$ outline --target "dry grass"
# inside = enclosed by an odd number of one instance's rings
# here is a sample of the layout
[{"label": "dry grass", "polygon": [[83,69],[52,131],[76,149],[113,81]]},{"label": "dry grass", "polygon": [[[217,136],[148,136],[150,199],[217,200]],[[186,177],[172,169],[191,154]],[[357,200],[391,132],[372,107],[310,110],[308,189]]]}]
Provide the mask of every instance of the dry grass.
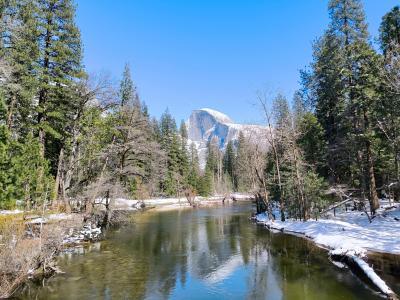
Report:
[{"label": "dry grass", "polygon": [[38,274],[46,274],[55,271],[54,257],[62,247],[62,240],[68,230],[77,226],[81,226],[82,218],[78,216],[65,220],[58,220],[45,225],[25,223],[21,214],[17,216],[8,216],[0,218],[0,298],[6,298],[12,296],[16,289],[27,279],[29,275]]}]

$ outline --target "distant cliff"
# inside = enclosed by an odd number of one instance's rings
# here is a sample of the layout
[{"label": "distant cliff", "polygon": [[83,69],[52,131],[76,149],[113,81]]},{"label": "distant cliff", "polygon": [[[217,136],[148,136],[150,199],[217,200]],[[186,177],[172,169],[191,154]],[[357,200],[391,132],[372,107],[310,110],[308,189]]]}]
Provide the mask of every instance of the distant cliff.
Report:
[{"label": "distant cliff", "polygon": [[220,145],[220,149],[225,149],[225,148],[229,141],[237,141],[240,132],[243,132],[244,136],[256,141],[256,140],[261,141],[265,146],[265,135],[267,131],[265,127],[257,125],[236,124],[226,115],[220,112],[207,108],[193,110],[187,124],[189,143],[194,143],[199,153],[200,166],[204,169],[206,157],[207,144],[214,136],[218,138]]}]

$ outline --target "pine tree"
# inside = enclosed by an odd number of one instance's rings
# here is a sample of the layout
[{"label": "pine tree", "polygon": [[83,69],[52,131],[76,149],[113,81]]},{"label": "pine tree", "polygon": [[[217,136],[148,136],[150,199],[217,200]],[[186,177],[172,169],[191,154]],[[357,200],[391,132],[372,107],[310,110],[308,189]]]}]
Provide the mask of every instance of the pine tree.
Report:
[{"label": "pine tree", "polygon": [[359,174],[361,181],[361,190],[368,189],[368,196],[370,203],[371,214],[374,214],[379,207],[378,197],[376,189],[375,168],[375,157],[373,150],[376,137],[374,129],[377,126],[374,124],[376,103],[379,96],[379,70],[381,67],[381,62],[380,58],[372,48],[366,43],[361,41],[354,44],[354,56],[350,57],[354,61],[353,78],[353,84],[351,88],[353,110],[355,114],[356,124],[350,134],[350,139],[355,140],[357,149],[361,155],[362,160],[361,163],[365,167],[361,167],[361,174]]},{"label": "pine tree", "polygon": [[329,30],[336,36],[340,39],[342,43],[346,46],[360,40],[366,40],[368,37],[367,25],[365,21],[365,16],[362,4],[360,0],[330,0],[328,7],[329,14],[331,21],[329,26]]},{"label": "pine tree", "polygon": [[211,172],[213,180],[212,179],[213,188],[214,192],[222,192],[226,190],[226,188],[223,179],[223,155],[220,149],[220,142],[217,136],[213,136],[208,143],[207,147],[207,151],[206,168]]},{"label": "pine tree", "polygon": [[120,84],[119,96],[121,100],[121,106],[129,106],[127,105],[133,106],[133,102],[137,99],[138,99],[136,91],[136,88],[133,82],[131,77],[131,73],[129,64],[125,63],[124,69],[122,77]]},{"label": "pine tree", "polygon": [[304,155],[306,162],[313,166],[319,175],[326,177],[328,176],[328,171],[324,162],[326,161],[326,145],[324,133],[324,130],[316,117],[312,113],[308,112],[302,117],[297,125],[300,134],[298,139],[298,143],[302,150]]},{"label": "pine tree", "polygon": [[249,161],[250,146],[242,131],[240,131],[238,138],[237,147],[237,151],[234,169],[237,176],[237,190],[242,191],[247,191],[251,189],[252,185],[251,179],[248,175],[252,173],[251,167]]},{"label": "pine tree", "polygon": [[[380,151],[381,154],[387,154],[380,160],[383,162],[381,168],[387,174],[387,184],[395,182],[400,182],[400,90],[400,63],[398,58],[400,54],[400,8],[396,6],[382,18],[382,22],[380,28],[380,38],[381,48],[384,53],[384,64],[382,80],[382,98],[377,108],[379,133],[383,142],[384,151]],[[396,200],[400,200],[400,189],[395,189],[394,196]]]},{"label": "pine tree", "polygon": [[293,99],[293,104],[292,108],[294,120],[295,124],[298,125],[306,113],[306,106],[300,91],[296,91],[294,94]]},{"label": "pine tree", "polygon": [[188,143],[188,135],[186,126],[184,121],[182,120],[180,125],[179,132],[179,137],[181,144],[179,155],[179,169],[180,175],[182,179],[181,186],[182,184],[182,188],[187,188],[188,184],[189,168],[189,155],[187,141]]},{"label": "pine tree", "polygon": [[382,21],[379,30],[380,34],[379,38],[381,47],[385,55],[389,51],[393,49],[393,47],[400,45],[400,6],[395,6],[392,10],[383,16]]},{"label": "pine tree", "polygon": [[187,182],[188,180],[188,185],[198,192],[199,192],[200,178],[200,171],[198,153],[194,143],[193,142],[190,146],[189,155],[189,170],[188,177]]},{"label": "pine tree", "polygon": [[162,183],[162,189],[165,193],[167,195],[171,196],[180,194],[184,180],[180,171],[180,163],[182,151],[182,148],[175,120],[173,119],[168,110],[161,116],[160,126],[161,136],[161,146],[163,150],[166,154],[166,177]]},{"label": "pine tree", "polygon": [[290,111],[288,102],[287,99],[281,94],[279,94],[274,98],[273,103],[273,115],[275,126],[275,128],[282,128],[286,126],[290,115]]},{"label": "pine tree", "polygon": [[311,66],[312,71],[306,83],[307,87],[308,95],[315,110],[316,115],[325,132],[324,138],[327,142],[328,152],[326,164],[329,172],[329,179],[330,183],[335,183],[339,181],[348,174],[348,162],[344,153],[344,141],[345,135],[342,124],[343,116],[346,107],[344,85],[342,72],[344,64],[344,54],[340,44],[340,41],[335,35],[328,31],[325,35],[314,44],[314,60]]},{"label": "pine tree", "polygon": [[155,157],[159,154],[159,147],[150,121],[148,117],[143,111],[141,102],[136,87],[131,78],[129,66],[125,65],[119,90],[120,104],[119,109],[114,117],[114,121],[116,128],[116,134],[114,138],[114,150],[118,155],[116,163],[119,174],[120,182],[129,192],[134,197],[148,197],[151,192],[148,188],[147,184],[152,181],[151,176],[158,177],[154,174],[154,166],[160,162],[159,158]]},{"label": "pine tree", "polygon": [[[49,200],[52,184],[52,179],[48,174],[47,162],[41,157],[39,144],[36,138],[29,134],[23,143],[17,141],[11,137],[11,133],[4,125],[0,125],[0,208],[11,208],[16,206],[18,200],[25,208],[36,208],[45,201]],[[47,195],[46,199],[43,198]],[[43,173],[39,173],[43,170]]]},{"label": "pine tree", "polygon": [[228,175],[233,187],[235,189],[237,188],[237,184],[235,171],[234,166],[235,168],[235,159],[236,157],[234,148],[233,143],[232,141],[229,141],[226,147],[223,159],[223,172]]},{"label": "pine tree", "polygon": [[[83,77],[81,61],[82,55],[80,36],[80,32],[74,22],[75,8],[70,0],[41,0],[37,2],[38,22],[38,40],[39,46],[38,67],[37,71],[38,77],[38,95],[37,118],[38,135],[42,148],[42,155],[46,155],[52,157],[57,157],[63,142],[62,139],[68,123],[75,111],[75,84],[76,80]],[[57,163],[53,159],[52,165],[54,169]]]},{"label": "pine tree", "polygon": [[14,1],[4,1],[4,6],[1,29],[3,28],[1,56],[9,69],[9,75],[8,80],[3,82],[2,86],[4,90],[5,102],[7,104],[6,123],[8,128],[12,130],[15,135],[24,136],[31,130],[33,125],[32,112],[34,109],[34,97],[37,85],[36,77],[39,54],[38,32],[37,7],[33,1],[23,0],[16,0]]},{"label": "pine tree", "polygon": [[199,195],[205,197],[211,195],[214,188],[213,187],[213,175],[212,170],[206,167],[203,176],[201,176],[199,180],[198,189]]},{"label": "pine tree", "polygon": [[354,90],[356,76],[354,68],[355,64],[354,59],[358,54],[359,48],[354,45],[367,43],[368,33],[362,6],[360,0],[330,0],[329,5],[329,13],[331,20],[329,28],[323,37],[314,45],[314,60],[310,77],[306,80],[309,94],[313,100],[318,120],[324,128],[328,147],[327,164],[331,183],[350,181],[354,182],[354,178],[365,172],[361,169],[362,163],[362,156],[353,140],[347,133],[351,131],[358,131],[359,121],[356,109]]}]

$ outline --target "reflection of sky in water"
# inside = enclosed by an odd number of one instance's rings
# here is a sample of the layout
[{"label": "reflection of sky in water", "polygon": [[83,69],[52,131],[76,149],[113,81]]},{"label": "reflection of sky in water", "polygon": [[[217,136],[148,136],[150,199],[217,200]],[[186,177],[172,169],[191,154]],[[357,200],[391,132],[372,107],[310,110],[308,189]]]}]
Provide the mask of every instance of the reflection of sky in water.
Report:
[{"label": "reflection of sky in water", "polygon": [[[190,274],[187,274],[188,278],[186,284],[182,286],[181,282],[177,281],[177,285],[170,296],[173,299],[185,299],[189,293],[188,290],[190,290],[190,299],[244,299],[248,298],[253,299],[282,299],[282,293],[274,275],[270,268],[266,265],[261,269],[257,270],[254,264],[245,266],[239,256],[235,257],[203,280],[191,277]],[[262,271],[261,272],[269,272],[265,287],[273,287],[266,293],[257,293],[257,288],[254,284],[251,274]],[[216,276],[221,274],[221,278]],[[260,291],[265,290],[261,287]]]},{"label": "reflection of sky in water", "polygon": [[21,297],[27,299],[114,299],[303,299],[380,299],[369,291],[346,270],[339,270],[328,261],[326,252],[312,246],[309,242],[299,238],[280,234],[272,234],[248,221],[248,217],[252,208],[246,204],[221,208],[155,212],[149,212],[135,216],[135,223],[110,232],[106,241],[91,246],[92,250],[82,254],[68,254],[60,258],[60,265],[67,274],[54,277],[46,281],[43,287],[32,286]]}]

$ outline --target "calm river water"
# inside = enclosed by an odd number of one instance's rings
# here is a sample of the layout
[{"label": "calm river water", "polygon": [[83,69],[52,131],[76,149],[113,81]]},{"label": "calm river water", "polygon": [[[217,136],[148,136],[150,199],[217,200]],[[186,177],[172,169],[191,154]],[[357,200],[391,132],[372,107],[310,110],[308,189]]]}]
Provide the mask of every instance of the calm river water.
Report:
[{"label": "calm river water", "polygon": [[340,299],[383,299],[371,291],[346,269],[342,270],[336,267],[328,260],[326,251],[320,249],[303,239],[278,233],[273,233],[250,222],[248,218],[253,208],[249,204],[213,208],[187,209],[168,211],[152,211],[136,214],[133,223],[116,230],[110,230],[105,241],[92,245],[82,253],[66,254],[59,257],[59,264],[65,274],[55,276],[39,284],[29,284],[18,298],[25,299],[206,299]]}]

